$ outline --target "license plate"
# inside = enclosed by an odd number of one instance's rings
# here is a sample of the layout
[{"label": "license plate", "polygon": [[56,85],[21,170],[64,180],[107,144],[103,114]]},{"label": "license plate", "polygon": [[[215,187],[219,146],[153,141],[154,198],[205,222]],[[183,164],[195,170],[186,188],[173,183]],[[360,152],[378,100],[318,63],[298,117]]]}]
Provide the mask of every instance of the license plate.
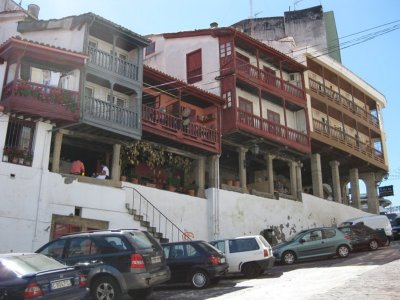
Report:
[{"label": "license plate", "polygon": [[157,257],[152,257],[151,259],[151,263],[155,264],[156,263],[161,263],[161,257],[159,256],[155,256]]},{"label": "license plate", "polygon": [[225,258],[222,258],[220,259],[221,263],[225,263]]},{"label": "license plate", "polygon": [[67,279],[63,280],[55,281],[51,282],[51,288],[52,290],[62,288],[67,287],[72,285],[70,279]]}]

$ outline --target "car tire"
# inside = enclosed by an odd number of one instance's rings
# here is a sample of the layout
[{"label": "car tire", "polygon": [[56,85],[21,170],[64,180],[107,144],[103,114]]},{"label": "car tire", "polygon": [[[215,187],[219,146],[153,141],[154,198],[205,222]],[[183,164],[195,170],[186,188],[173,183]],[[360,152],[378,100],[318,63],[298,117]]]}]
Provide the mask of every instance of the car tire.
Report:
[{"label": "car tire", "polygon": [[242,273],[248,278],[254,278],[261,274],[260,273],[261,267],[257,264],[253,262],[251,262],[243,265],[241,269]]},{"label": "car tire", "polygon": [[368,244],[368,246],[369,250],[373,251],[378,249],[379,245],[377,240],[373,239],[374,240],[370,240]]},{"label": "car tire", "polygon": [[336,255],[342,258],[344,258],[348,256],[350,251],[350,248],[346,245],[340,245],[337,249],[336,253],[338,254]]},{"label": "car tire", "polygon": [[121,292],[118,284],[116,280],[109,276],[101,276],[93,281],[90,287],[91,293],[93,300],[120,300],[121,298]]},{"label": "car tire", "polygon": [[282,262],[287,265],[289,265],[294,264],[294,263],[296,260],[296,256],[294,252],[292,251],[285,251],[282,255]]},{"label": "car tire", "polygon": [[128,295],[133,299],[135,300],[140,299],[145,299],[150,296],[153,291],[153,289],[151,286],[150,288],[146,288],[134,290],[130,290],[128,291]]},{"label": "car tire", "polygon": [[198,289],[202,289],[208,287],[208,286],[210,283],[210,279],[208,273],[203,270],[201,270],[199,269],[192,272],[190,276],[190,281],[193,288]]}]

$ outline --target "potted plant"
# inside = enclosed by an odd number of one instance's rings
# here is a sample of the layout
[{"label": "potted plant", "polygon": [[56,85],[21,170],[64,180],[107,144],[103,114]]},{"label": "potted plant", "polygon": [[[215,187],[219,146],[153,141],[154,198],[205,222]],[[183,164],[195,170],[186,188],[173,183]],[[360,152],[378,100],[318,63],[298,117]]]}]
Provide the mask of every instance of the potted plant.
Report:
[{"label": "potted plant", "polygon": [[4,146],[3,152],[3,156],[2,160],[3,162],[7,162],[10,161],[8,160],[12,158],[10,156],[11,154],[11,148],[7,146],[5,148]]},{"label": "potted plant", "polygon": [[175,192],[177,188],[180,184],[180,178],[179,176],[175,176],[171,175],[173,176],[168,177],[167,182],[167,187],[169,191]]},{"label": "potted plant", "polygon": [[139,178],[135,175],[133,175],[132,178],[131,182],[135,184],[139,184]]},{"label": "potted plant", "polygon": [[237,176],[236,176],[234,184],[234,186],[239,187],[240,187],[240,178]]},{"label": "potted plant", "polygon": [[196,191],[197,187],[197,186],[194,181],[192,182],[188,184],[187,184],[186,188],[187,192],[190,196],[195,196]]},{"label": "potted plant", "polygon": [[25,154],[24,163],[27,166],[31,166],[33,158],[33,154],[31,152],[27,151]]},{"label": "potted plant", "polygon": [[232,186],[233,186],[233,180],[229,179],[226,179],[224,180],[227,185]]}]

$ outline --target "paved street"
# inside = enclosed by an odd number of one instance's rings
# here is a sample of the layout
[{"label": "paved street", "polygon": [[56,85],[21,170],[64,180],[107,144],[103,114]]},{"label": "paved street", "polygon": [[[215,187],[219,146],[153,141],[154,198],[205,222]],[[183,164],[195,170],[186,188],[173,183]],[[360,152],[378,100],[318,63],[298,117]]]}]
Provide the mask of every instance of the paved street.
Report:
[{"label": "paved street", "polygon": [[216,286],[203,290],[193,290],[187,286],[166,286],[158,287],[149,299],[154,300],[180,300],[191,299],[200,300],[211,299],[215,300],[276,299],[315,299],[319,300],[342,299],[372,299],[376,300],[399,299],[400,289],[397,282],[400,274],[400,241],[396,241],[386,248],[381,248],[376,251],[365,251],[353,253],[346,259],[339,258],[299,263],[292,266],[275,266],[271,271],[259,278],[251,280],[247,280],[240,276],[228,278],[222,281]]}]

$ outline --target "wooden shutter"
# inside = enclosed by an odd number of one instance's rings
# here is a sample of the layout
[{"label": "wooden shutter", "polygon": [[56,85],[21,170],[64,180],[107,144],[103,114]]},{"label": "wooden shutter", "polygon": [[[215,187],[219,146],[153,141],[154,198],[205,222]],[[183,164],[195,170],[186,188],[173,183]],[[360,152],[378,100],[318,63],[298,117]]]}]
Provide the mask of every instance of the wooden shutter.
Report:
[{"label": "wooden shutter", "polygon": [[187,55],[186,63],[187,65],[187,81],[189,84],[197,82],[202,80],[202,64],[201,49],[195,51],[188,54]]}]

